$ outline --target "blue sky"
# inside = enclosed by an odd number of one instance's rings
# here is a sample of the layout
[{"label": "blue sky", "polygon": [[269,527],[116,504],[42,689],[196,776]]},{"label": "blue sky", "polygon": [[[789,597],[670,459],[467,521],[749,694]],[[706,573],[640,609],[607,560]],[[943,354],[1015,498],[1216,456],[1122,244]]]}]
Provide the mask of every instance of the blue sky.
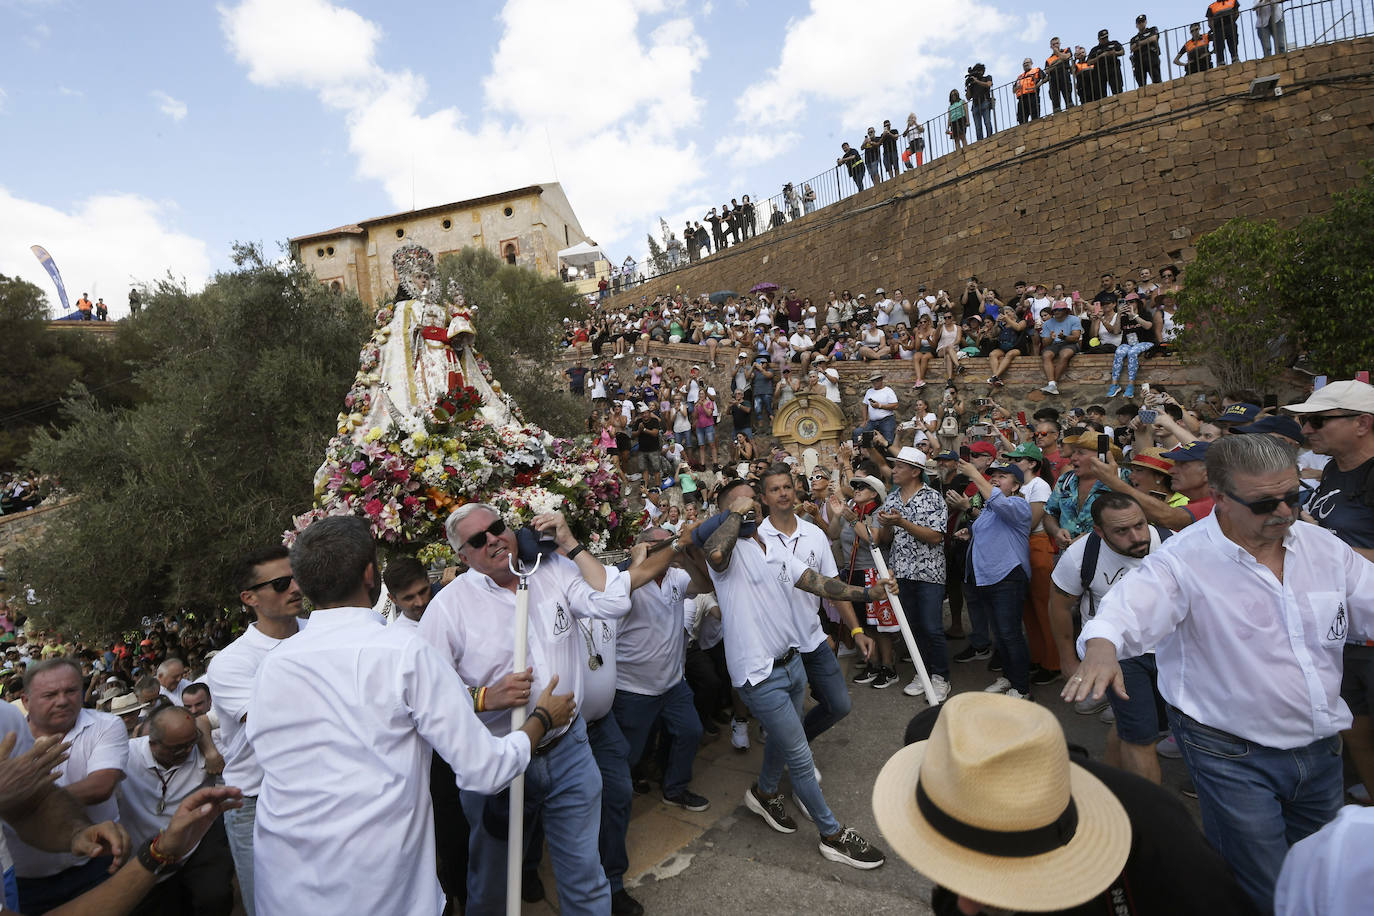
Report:
[{"label": "blue sky", "polygon": [[674,229],[728,197],[774,195],[784,181],[809,178],[834,161],[841,139],[856,142],[867,125],[935,115],[972,61],[984,60],[1000,85],[1028,54],[1042,60],[1051,34],[1090,46],[1103,25],[1124,43],[1142,9],[1160,27],[1188,23],[1206,4],[1161,0],[1139,10],[1124,5],[990,0],[812,0],[811,4],[728,0],[542,0],[403,4],[349,0],[224,0],[220,3],[113,0],[0,0],[0,271],[53,289],[28,246],[41,243],[54,255],[72,298],[87,290],[123,314],[129,284],[171,274],[195,288],[227,264],[234,240],[261,241],[272,254],[286,238],[369,217],[554,179],[561,180],[586,231],[618,258],[643,255],[645,234],[664,216]]}]

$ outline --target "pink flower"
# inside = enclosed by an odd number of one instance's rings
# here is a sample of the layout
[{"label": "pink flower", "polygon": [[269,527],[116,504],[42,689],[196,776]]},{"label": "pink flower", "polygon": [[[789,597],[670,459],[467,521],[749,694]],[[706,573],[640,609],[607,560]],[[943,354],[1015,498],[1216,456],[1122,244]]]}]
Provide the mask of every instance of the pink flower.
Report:
[{"label": "pink flower", "polygon": [[372,485],[373,481],[373,477],[369,474],[365,474],[360,478],[359,484],[361,487],[366,488]]},{"label": "pink flower", "polygon": [[367,515],[373,518],[377,518],[382,513],[383,505],[380,499],[374,498],[366,502],[364,506],[364,510]]}]

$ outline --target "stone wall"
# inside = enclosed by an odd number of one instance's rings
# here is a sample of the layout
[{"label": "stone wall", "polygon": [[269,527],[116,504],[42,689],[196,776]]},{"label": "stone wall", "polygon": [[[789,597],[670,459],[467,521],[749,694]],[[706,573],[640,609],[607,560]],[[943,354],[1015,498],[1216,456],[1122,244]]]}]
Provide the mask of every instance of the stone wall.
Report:
[{"label": "stone wall", "polygon": [[[819,300],[831,288],[859,291],[899,287],[910,297],[920,283],[956,292],[969,274],[1009,292],[1014,279],[1065,283],[1068,289],[1096,290],[1100,273],[1191,260],[1196,239],[1232,217],[1274,218],[1287,225],[1328,206],[1330,194],[1350,187],[1364,174],[1360,161],[1374,148],[1374,94],[1366,85],[1374,63],[1374,38],[1305,48],[1283,56],[1236,64],[1094,102],[997,134],[705,260],[637,287],[622,300],[681,290],[692,295],[723,289],[747,290],[758,281],[771,280]],[[1252,78],[1277,73],[1283,92],[1279,98],[1248,99]]]}]

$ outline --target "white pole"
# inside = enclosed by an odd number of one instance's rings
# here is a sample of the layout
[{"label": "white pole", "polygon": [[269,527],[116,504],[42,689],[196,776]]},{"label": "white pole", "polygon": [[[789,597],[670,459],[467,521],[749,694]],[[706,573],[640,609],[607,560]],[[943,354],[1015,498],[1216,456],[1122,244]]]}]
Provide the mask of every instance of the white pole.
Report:
[{"label": "white pole", "polygon": [[[932,705],[939,705],[939,700],[915,642],[913,633],[910,627],[897,593],[888,593],[887,598],[890,602],[898,620],[899,628],[925,690],[926,701]],[[880,551],[875,545],[871,553],[880,578],[888,578],[890,574],[886,563]]]},{"label": "white pole", "polygon": [[[521,888],[522,883],[523,843],[524,777],[523,772],[514,778],[510,785],[510,804],[508,822],[508,846],[506,908],[507,916],[519,916],[522,907]],[[527,572],[516,568],[516,561],[513,555],[508,561],[510,570],[518,577],[516,596],[516,621],[514,647],[514,671],[523,672],[527,665],[528,608],[529,604],[528,579],[537,569],[542,556],[537,558],[533,567]],[[526,707],[522,704],[511,709],[511,732],[519,730],[526,720]]]}]

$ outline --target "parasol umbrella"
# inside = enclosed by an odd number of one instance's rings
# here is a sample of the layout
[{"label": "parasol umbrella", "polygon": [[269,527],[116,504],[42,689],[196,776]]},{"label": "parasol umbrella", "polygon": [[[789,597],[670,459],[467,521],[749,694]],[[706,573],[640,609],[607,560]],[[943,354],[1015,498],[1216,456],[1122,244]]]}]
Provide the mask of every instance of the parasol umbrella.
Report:
[{"label": "parasol umbrella", "polygon": [[756,284],[750,291],[751,293],[775,291],[780,288],[777,284],[767,281]]},{"label": "parasol umbrella", "polygon": [[710,294],[709,301],[714,304],[721,304],[725,302],[727,298],[738,297],[736,292],[728,290],[723,290]]}]

